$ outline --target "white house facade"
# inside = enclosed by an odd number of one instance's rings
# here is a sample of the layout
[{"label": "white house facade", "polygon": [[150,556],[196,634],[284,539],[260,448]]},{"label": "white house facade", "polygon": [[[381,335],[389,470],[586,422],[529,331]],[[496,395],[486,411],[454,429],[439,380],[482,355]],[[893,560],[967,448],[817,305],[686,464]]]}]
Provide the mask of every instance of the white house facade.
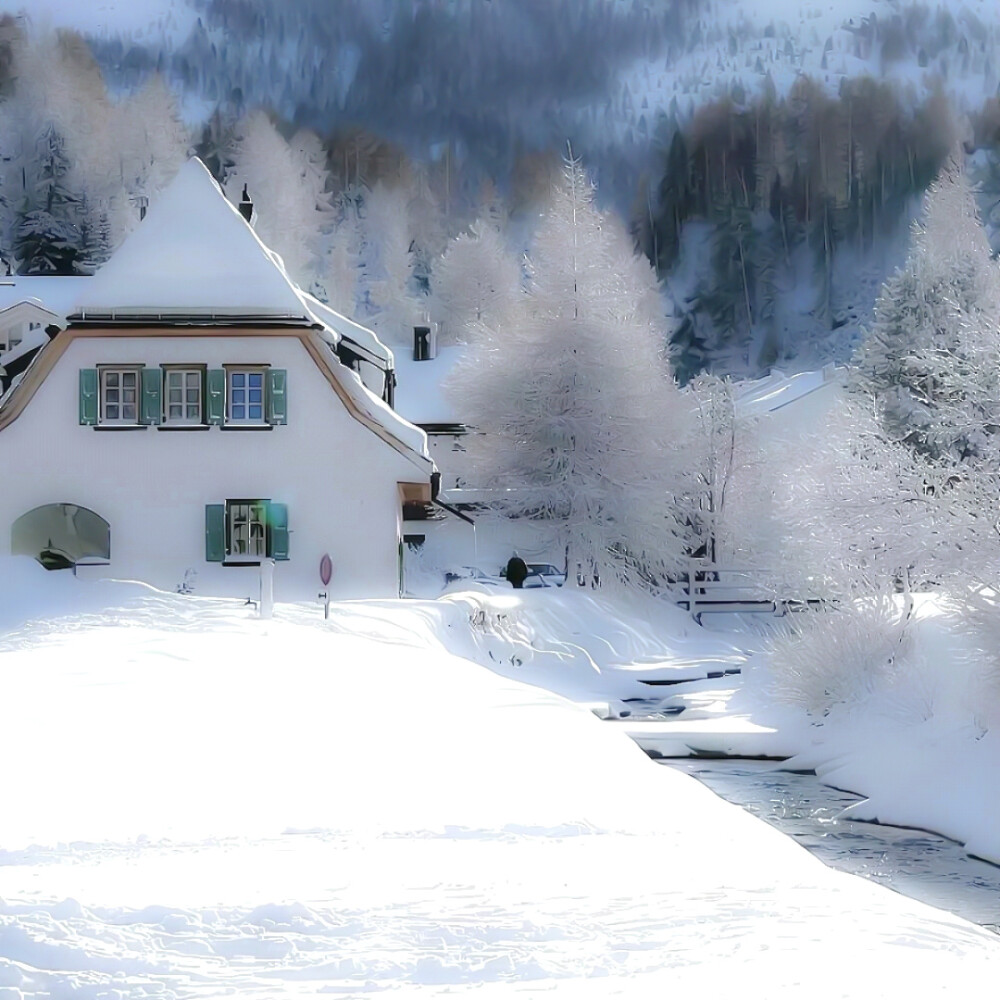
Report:
[{"label": "white house facade", "polygon": [[262,565],[273,561],[276,599],[314,599],[320,587],[319,566],[324,554],[332,561],[331,597],[397,596],[401,590],[403,502],[430,500],[437,476],[422,433],[392,412],[337,356],[338,335],[319,319],[198,161],[191,161],[110,262],[93,278],[62,329],[40,352],[0,407],[0,550],[34,556],[47,566],[147,581],[159,588],[255,598]]}]

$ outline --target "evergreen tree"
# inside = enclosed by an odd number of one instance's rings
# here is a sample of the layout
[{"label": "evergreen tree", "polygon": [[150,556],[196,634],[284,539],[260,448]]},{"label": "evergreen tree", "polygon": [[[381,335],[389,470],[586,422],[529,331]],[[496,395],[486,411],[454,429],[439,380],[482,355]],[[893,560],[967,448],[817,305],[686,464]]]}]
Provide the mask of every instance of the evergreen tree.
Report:
[{"label": "evergreen tree", "polygon": [[84,253],[79,222],[79,200],[66,186],[66,179],[70,169],[61,135],[50,125],[45,129],[38,142],[34,177],[17,216],[13,251],[19,262],[19,273],[69,275],[84,272]]},{"label": "evergreen tree", "polygon": [[953,157],[926,195],[922,220],[914,225],[910,252],[905,264],[886,283],[876,305],[875,320],[856,356],[856,386],[876,398],[888,434],[931,458],[973,463],[1000,456],[1000,276],[978,216],[973,192],[959,158]]}]

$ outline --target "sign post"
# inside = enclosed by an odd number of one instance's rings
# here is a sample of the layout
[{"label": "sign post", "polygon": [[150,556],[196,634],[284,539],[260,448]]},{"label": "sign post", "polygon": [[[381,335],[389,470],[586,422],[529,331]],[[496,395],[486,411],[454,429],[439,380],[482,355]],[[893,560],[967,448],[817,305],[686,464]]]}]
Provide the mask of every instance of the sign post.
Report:
[{"label": "sign post", "polygon": [[324,601],[324,618],[328,620],[330,601],[328,588],[332,575],[332,561],[329,554],[324,554],[320,561],[319,572],[322,585],[327,589],[318,595],[318,598]]},{"label": "sign post", "polygon": [[273,576],[275,563],[273,559],[267,558],[260,563],[260,593],[259,616],[264,619],[271,619],[273,612]]}]

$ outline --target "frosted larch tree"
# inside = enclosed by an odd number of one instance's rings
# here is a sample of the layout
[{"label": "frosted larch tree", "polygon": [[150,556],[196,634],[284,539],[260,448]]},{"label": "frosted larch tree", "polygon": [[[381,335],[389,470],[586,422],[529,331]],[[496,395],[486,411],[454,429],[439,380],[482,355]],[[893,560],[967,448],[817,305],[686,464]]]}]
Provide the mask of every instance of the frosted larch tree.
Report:
[{"label": "frosted larch tree", "polygon": [[245,184],[255,205],[257,231],[263,241],[281,256],[288,274],[301,287],[309,289],[318,275],[322,263],[321,250],[323,230],[330,222],[325,192],[325,175],[316,161],[317,149],[313,144],[297,140],[291,144],[284,139],[264,111],[254,111],[239,122],[233,155],[234,165],[227,178],[226,191],[231,201],[238,204]]},{"label": "frosted larch tree", "polygon": [[516,322],[515,314],[523,298],[521,261],[505,247],[502,233],[485,219],[479,219],[471,225],[469,231],[455,238],[435,265],[433,273],[433,313],[441,324],[442,341],[469,343],[483,327],[495,328],[502,322]]},{"label": "frosted larch tree", "polygon": [[414,291],[414,260],[408,208],[409,196],[403,187],[378,183],[365,200],[363,225],[365,240],[362,256],[362,281],[369,305],[369,322],[384,341],[392,345],[405,346],[411,342],[413,325],[424,318],[426,303]]},{"label": "frosted larch tree", "polygon": [[647,261],[637,256],[621,222],[596,210],[592,187],[578,161],[568,161],[553,191],[531,253],[531,278],[525,319],[484,328],[450,381],[458,407],[480,433],[470,435],[469,454],[474,483],[496,490],[498,509],[508,517],[536,519],[552,526],[552,546],[566,552],[570,571],[606,586],[654,585],[683,558],[684,532],[668,499],[675,466],[675,422],[688,407],[675,387],[663,349],[666,339],[655,276]]}]

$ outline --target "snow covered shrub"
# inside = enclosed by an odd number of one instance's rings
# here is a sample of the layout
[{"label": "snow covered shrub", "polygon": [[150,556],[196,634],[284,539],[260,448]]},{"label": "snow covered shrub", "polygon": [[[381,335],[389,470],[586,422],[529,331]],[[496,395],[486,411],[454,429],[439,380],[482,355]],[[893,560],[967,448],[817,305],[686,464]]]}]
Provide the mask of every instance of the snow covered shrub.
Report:
[{"label": "snow covered shrub", "polygon": [[804,616],[770,640],[765,651],[770,675],[770,695],[780,702],[800,707],[813,714],[827,714],[835,705],[859,703],[893,681],[912,646],[907,614],[889,595],[883,595],[860,601],[830,612]]},{"label": "snow covered shrub", "polygon": [[967,651],[964,658],[968,676],[965,693],[969,710],[978,735],[994,730],[1000,730],[1000,594],[990,590],[974,591],[965,597],[958,618],[960,630],[966,639]]}]

